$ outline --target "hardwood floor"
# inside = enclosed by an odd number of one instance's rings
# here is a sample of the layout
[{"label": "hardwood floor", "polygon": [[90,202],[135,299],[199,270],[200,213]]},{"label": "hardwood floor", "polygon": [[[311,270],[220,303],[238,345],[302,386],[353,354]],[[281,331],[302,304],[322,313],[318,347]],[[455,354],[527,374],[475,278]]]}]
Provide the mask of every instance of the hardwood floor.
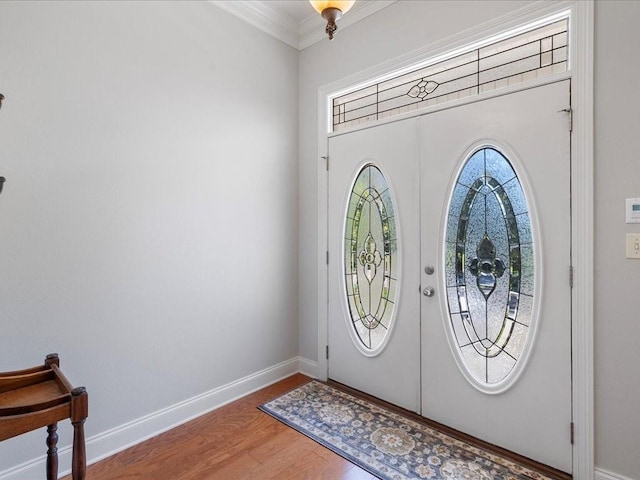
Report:
[{"label": "hardwood floor", "polygon": [[306,437],[260,411],[255,407],[310,380],[307,376],[297,374],[185,424],[87,467],[87,480],[130,479],[161,480],[229,479],[330,480],[375,480],[375,477]]}]

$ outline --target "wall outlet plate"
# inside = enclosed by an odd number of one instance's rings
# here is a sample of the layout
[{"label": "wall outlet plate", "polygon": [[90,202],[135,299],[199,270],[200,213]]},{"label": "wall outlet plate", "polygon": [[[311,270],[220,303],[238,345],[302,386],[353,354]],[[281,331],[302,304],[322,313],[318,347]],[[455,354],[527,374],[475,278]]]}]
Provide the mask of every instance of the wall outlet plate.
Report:
[{"label": "wall outlet plate", "polygon": [[630,259],[640,259],[640,233],[626,234],[626,257]]}]

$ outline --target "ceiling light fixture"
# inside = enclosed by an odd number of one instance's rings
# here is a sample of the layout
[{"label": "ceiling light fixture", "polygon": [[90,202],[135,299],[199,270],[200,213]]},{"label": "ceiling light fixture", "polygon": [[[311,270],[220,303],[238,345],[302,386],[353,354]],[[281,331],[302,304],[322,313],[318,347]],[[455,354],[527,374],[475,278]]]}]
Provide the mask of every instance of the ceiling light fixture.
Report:
[{"label": "ceiling light fixture", "polygon": [[325,30],[330,40],[332,40],[337,29],[336,21],[340,19],[344,13],[345,13],[352,7],[356,0],[333,1],[329,0],[327,1],[309,0],[311,4],[314,8],[327,22]]}]

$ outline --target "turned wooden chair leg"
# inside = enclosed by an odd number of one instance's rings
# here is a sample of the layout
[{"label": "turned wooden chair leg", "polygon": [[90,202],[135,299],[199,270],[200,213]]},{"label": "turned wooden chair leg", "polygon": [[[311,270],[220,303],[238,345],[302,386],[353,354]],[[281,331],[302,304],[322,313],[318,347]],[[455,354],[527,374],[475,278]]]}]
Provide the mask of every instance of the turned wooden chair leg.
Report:
[{"label": "turned wooden chair leg", "polygon": [[48,448],[47,452],[46,469],[46,476],[47,480],[57,480],[58,468],[58,463],[57,444],[58,440],[57,429],[57,423],[48,425],[47,430],[48,434],[46,443]]},{"label": "turned wooden chair leg", "polygon": [[84,432],[84,420],[73,423],[74,432],[73,441],[72,468],[72,480],[84,480],[86,475],[86,456]]},{"label": "turned wooden chair leg", "polygon": [[88,396],[85,387],[78,387],[71,390],[72,398],[72,423],[74,431],[73,437],[72,458],[72,480],[85,480],[86,472],[86,454],[84,428],[84,423],[88,413]]}]

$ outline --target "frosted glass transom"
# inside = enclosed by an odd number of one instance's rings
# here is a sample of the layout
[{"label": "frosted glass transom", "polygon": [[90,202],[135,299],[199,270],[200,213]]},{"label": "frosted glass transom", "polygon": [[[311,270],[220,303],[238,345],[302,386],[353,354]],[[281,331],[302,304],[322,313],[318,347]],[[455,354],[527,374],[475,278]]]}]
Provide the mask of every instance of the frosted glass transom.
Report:
[{"label": "frosted glass transom", "polygon": [[332,98],[330,113],[332,132],[412,113],[418,110],[520,84],[564,72],[568,70],[569,34],[569,20],[564,18],[546,25],[538,26],[498,41],[451,56],[438,61],[422,61],[413,68],[404,68],[397,72],[391,72],[365,86],[360,85]]}]

